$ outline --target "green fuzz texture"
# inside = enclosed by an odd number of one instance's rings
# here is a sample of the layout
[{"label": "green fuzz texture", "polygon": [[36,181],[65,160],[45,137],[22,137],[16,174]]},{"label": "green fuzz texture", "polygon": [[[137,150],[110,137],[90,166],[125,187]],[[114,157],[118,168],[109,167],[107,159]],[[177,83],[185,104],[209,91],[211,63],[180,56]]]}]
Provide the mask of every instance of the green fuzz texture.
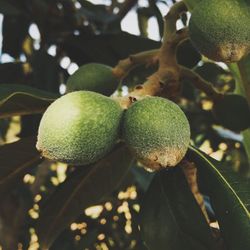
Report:
[{"label": "green fuzz texture", "polygon": [[109,98],[97,93],[86,91],[77,91],[61,97],[49,106],[44,114],[40,123],[38,134],[37,148],[44,157],[54,160],[75,165],[86,165],[97,161],[110,151],[118,139],[120,128],[120,122],[122,115],[122,110],[117,102]]},{"label": "green fuzz texture", "polygon": [[228,0],[224,1],[220,0],[202,0],[195,8],[192,13],[189,25],[190,37],[195,47],[205,56],[215,61],[227,62],[227,63],[239,61],[243,56],[247,55],[250,50],[250,1],[242,0]]},{"label": "green fuzz texture", "polygon": [[186,153],[190,140],[190,128],[189,123],[185,115],[178,105],[166,99],[159,97],[147,97],[134,103],[126,112],[124,116],[124,121],[123,136],[125,141],[129,147],[135,154],[140,162],[144,164],[148,168],[156,170],[166,167],[172,167],[177,165],[182,160]]},{"label": "green fuzz texture", "polygon": [[214,103],[212,111],[215,117],[220,124],[226,128],[238,132],[242,131],[250,127],[250,110],[246,99],[243,97],[239,95],[233,94],[228,94]]},{"label": "green fuzz texture", "polygon": [[92,91],[103,94],[103,95],[110,96],[116,89],[118,85],[119,81],[113,74],[112,72],[112,68],[106,65],[95,63],[90,63],[82,66],[73,74],[68,78],[67,85],[67,92],[70,92],[82,90]]}]

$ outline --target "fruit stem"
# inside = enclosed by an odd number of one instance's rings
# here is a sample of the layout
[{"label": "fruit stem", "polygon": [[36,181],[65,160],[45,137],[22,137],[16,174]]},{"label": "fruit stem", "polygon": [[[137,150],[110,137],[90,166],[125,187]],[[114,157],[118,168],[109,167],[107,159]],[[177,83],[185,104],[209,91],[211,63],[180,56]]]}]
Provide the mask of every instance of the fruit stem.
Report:
[{"label": "fruit stem", "polygon": [[163,42],[160,50],[155,50],[141,53],[131,56],[127,59],[121,60],[113,70],[114,75],[120,78],[124,77],[132,68],[142,63],[155,63],[159,61],[159,67],[158,71],[151,75],[143,85],[136,86],[134,90],[124,97],[114,97],[124,109],[128,108],[133,102],[147,95],[153,96],[154,95],[158,95],[164,92],[168,98],[175,98],[180,92],[180,66],[177,62],[176,55],[177,48],[179,44],[188,38],[188,29],[186,28],[176,31],[176,21],[179,19],[180,15],[183,11],[187,11],[185,4],[183,2],[179,2],[174,4],[164,19],[164,29]]},{"label": "fruit stem", "polygon": [[195,165],[195,163],[187,161],[188,160],[184,160],[181,162],[181,166],[187,181],[191,191],[199,206],[208,224],[210,223],[209,217],[206,210],[204,200],[202,194],[200,193],[197,181],[197,169]]},{"label": "fruit stem", "polygon": [[[177,31],[173,34],[171,36],[168,40],[164,42],[161,48],[157,53],[157,57],[159,60],[160,65],[158,71],[153,74],[141,85],[135,87],[133,91],[126,96],[122,97],[114,97],[115,101],[116,99],[124,109],[128,108],[135,100],[141,99],[145,96],[149,95],[151,96],[158,95],[164,91],[166,91],[168,96],[171,97],[175,95],[175,91],[179,86],[179,75],[180,67],[177,63],[175,54],[178,46],[181,42],[187,38],[187,29],[180,30],[182,31]],[[124,62],[127,66],[125,59],[122,63],[120,60],[120,65]],[[115,72],[118,72],[116,66]],[[121,69],[119,65],[118,70]]]},{"label": "fruit stem", "polygon": [[209,97],[214,101],[222,97],[222,94],[218,93],[216,89],[212,86],[212,84],[201,77],[200,75],[193,71],[183,66],[181,66],[181,79],[187,79],[198,89],[202,91]]}]

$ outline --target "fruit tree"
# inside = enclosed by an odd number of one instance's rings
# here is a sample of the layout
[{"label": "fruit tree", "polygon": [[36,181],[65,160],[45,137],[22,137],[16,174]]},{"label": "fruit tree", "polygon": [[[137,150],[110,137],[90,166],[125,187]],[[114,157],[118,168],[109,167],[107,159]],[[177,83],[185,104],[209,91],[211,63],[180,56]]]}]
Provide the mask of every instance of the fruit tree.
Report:
[{"label": "fruit tree", "polygon": [[0,250],[48,250],[147,250],[250,250],[250,1],[246,0],[111,0],[0,0],[0,6],[2,33],[0,71]]}]

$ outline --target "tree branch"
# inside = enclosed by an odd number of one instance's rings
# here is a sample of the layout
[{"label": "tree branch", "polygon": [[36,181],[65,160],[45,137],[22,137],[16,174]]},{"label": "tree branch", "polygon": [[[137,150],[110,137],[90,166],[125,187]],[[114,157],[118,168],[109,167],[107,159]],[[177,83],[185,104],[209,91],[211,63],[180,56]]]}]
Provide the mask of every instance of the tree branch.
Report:
[{"label": "tree branch", "polygon": [[181,79],[187,79],[198,89],[204,92],[210,98],[214,101],[222,97],[222,94],[218,93],[216,89],[212,86],[212,84],[204,79],[198,74],[191,70],[185,67],[181,66],[181,68],[180,75]]},{"label": "tree branch", "polygon": [[113,68],[113,73],[118,79],[122,79],[123,78],[135,67],[140,65],[145,64],[148,66],[150,66],[156,64],[158,61],[158,57],[159,49],[154,49],[156,50],[151,50],[131,55],[127,58],[119,61],[117,65]]},{"label": "tree branch", "polygon": [[178,2],[172,6],[170,10],[164,18],[164,32],[163,41],[167,40],[171,35],[172,33],[176,32],[176,23],[180,16],[183,12],[187,12],[188,10],[184,2],[180,1],[182,2]]},{"label": "tree branch", "polygon": [[186,160],[184,162],[184,159],[181,163],[181,166],[187,181],[189,185],[190,189],[200,208],[208,224],[210,223],[210,221],[206,210],[204,201],[203,197],[200,192],[199,189],[197,182],[197,169],[194,163]]}]

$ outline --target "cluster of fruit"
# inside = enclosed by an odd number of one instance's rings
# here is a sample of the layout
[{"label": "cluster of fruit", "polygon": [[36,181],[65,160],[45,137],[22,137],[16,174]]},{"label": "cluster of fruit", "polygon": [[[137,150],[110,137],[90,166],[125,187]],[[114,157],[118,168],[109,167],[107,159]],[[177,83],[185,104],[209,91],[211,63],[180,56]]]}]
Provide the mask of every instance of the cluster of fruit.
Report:
[{"label": "cluster of fruit", "polygon": [[[118,85],[118,80],[114,75],[110,66],[93,63],[82,66],[67,81],[67,94],[58,99],[47,109],[40,123],[37,146],[44,157],[63,162],[76,165],[85,165],[93,163],[100,159],[110,151],[118,141],[123,140],[145,166],[154,169],[158,169],[177,165],[185,155],[190,141],[190,128],[186,117],[178,105],[169,100],[158,97],[146,97],[133,103],[127,110],[123,110],[117,102],[109,96],[115,91]],[[238,61],[250,51],[250,5],[245,1],[230,0],[226,1],[209,0],[200,2],[193,11],[189,25],[190,38],[194,45],[202,54],[215,61],[228,62]],[[233,94],[229,95],[222,95],[220,99],[214,101],[213,113],[221,125],[232,130],[241,131],[250,127],[250,111],[246,99],[238,95]]]},{"label": "cluster of fruit", "polygon": [[[56,100],[46,111],[40,123],[37,146],[43,156],[50,159],[76,165],[87,165],[95,162],[107,154],[115,145],[118,141],[123,140],[139,159],[143,163],[148,167],[156,169],[163,167],[174,166],[183,158],[187,150],[190,138],[190,131],[189,124],[186,117],[178,105],[168,100],[158,97],[146,97],[139,101],[137,101],[124,111],[114,99],[92,91],[81,90],[69,93]],[[86,67],[94,67],[92,64],[79,69],[72,77],[77,82],[77,76],[85,72]],[[68,92],[72,91],[71,78],[69,80],[69,87]],[[103,69],[108,69],[104,64]],[[99,68],[103,66],[98,65]]]}]

